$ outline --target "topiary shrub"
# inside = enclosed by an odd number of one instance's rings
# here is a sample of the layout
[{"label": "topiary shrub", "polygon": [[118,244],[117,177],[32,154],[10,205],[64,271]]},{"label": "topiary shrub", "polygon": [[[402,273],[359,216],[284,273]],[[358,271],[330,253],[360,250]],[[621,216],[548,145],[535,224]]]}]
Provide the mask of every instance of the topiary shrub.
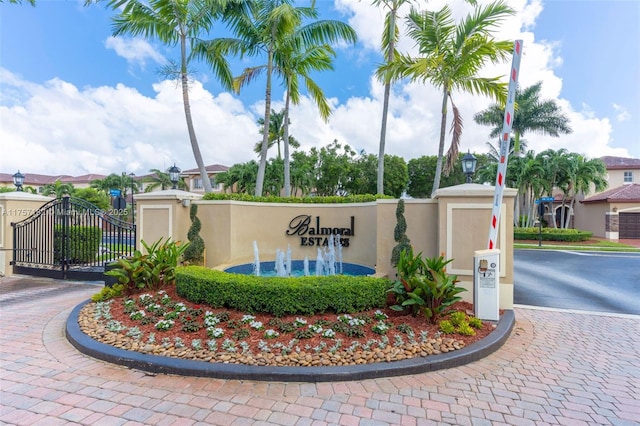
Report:
[{"label": "topiary shrub", "polygon": [[404,250],[408,250],[412,249],[409,238],[406,236],[407,224],[404,215],[405,208],[404,204],[404,200],[400,199],[397,205],[396,214],[397,223],[394,230],[394,240],[398,243],[392,250],[391,262],[394,267],[397,266],[400,257],[400,253]]},{"label": "topiary shrub", "polygon": [[192,224],[188,232],[187,237],[190,243],[183,255],[184,261],[195,264],[203,264],[204,256],[205,245],[203,240],[199,233],[201,229],[201,222],[197,215],[197,210],[198,206],[196,204],[192,204],[190,210],[190,217]]}]

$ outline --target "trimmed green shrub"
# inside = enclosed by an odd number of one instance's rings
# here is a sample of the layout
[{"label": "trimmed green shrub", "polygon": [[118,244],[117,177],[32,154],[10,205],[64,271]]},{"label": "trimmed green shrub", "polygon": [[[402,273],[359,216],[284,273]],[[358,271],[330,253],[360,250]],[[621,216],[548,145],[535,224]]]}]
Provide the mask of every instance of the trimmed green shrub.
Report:
[{"label": "trimmed green shrub", "polygon": [[407,226],[406,220],[404,216],[405,207],[404,200],[400,199],[398,202],[396,210],[396,215],[397,223],[394,230],[394,240],[398,243],[392,250],[391,262],[394,267],[397,266],[400,257],[400,253],[404,250],[411,250],[412,248],[410,241],[406,234]]},{"label": "trimmed green shrub", "polygon": [[532,227],[534,228],[514,228],[514,240],[536,240],[540,239],[546,241],[574,242],[585,241],[589,240],[593,234],[592,232],[573,229],[543,228],[542,227],[541,234],[539,228]]},{"label": "trimmed green shrub", "polygon": [[228,308],[250,313],[269,313],[279,317],[290,314],[309,315],[326,312],[343,313],[352,313],[377,308],[384,307],[386,300],[386,291],[390,282],[383,278],[343,276],[339,275],[316,277],[258,277],[249,275],[233,274],[197,266],[188,266],[176,270],[176,288],[179,295],[194,303],[205,303],[214,308]]},{"label": "trimmed green shrub", "polygon": [[292,203],[315,204],[333,204],[356,203],[373,202],[379,199],[389,199],[394,198],[390,196],[366,194],[343,196],[302,197],[257,196],[243,193],[234,193],[230,194],[222,193],[208,193],[203,196],[202,200],[227,200],[253,202],[274,203]]},{"label": "trimmed green shrub", "polygon": [[455,328],[451,321],[447,320],[442,320],[439,324],[439,329],[442,333],[447,334],[451,334],[455,332]]},{"label": "trimmed green shrub", "polygon": [[201,222],[197,215],[198,206],[196,204],[192,204],[190,210],[190,217],[192,224],[188,232],[187,237],[190,243],[184,252],[183,257],[184,261],[190,262],[196,264],[202,264],[204,257],[205,244],[199,233],[201,229]]},{"label": "trimmed green shrub", "polygon": [[90,263],[96,260],[99,250],[102,237],[102,230],[96,226],[89,226],[69,225],[67,231],[67,238],[66,253],[63,254],[63,236],[62,225],[54,225],[54,258],[56,263],[62,263],[64,257],[71,263]]},{"label": "trimmed green shrub", "polygon": [[92,301],[97,302],[106,301],[113,298],[121,296],[124,290],[124,286],[120,284],[116,284],[112,286],[107,286],[103,287],[99,293],[94,294],[91,298]]}]

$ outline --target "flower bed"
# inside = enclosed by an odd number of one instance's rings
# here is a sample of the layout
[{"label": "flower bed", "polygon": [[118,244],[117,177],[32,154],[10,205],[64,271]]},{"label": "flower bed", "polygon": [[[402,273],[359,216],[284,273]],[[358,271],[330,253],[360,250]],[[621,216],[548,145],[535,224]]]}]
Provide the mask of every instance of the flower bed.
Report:
[{"label": "flower bed", "polygon": [[[176,294],[174,286],[165,286],[162,291],[134,295],[129,298],[115,298],[108,302],[90,303],[81,312],[78,322],[82,331],[94,339],[124,349],[164,356],[215,362],[238,363],[251,365],[304,366],[350,365],[399,360],[457,350],[488,335],[493,329],[492,323],[482,323],[473,336],[455,334],[441,334],[437,325],[428,324],[424,317],[407,315],[388,309],[377,309],[350,315],[323,314],[308,316],[287,316],[279,318],[266,314],[249,315],[242,312],[210,308],[185,301]],[[459,302],[452,309],[470,314],[471,304]]]}]

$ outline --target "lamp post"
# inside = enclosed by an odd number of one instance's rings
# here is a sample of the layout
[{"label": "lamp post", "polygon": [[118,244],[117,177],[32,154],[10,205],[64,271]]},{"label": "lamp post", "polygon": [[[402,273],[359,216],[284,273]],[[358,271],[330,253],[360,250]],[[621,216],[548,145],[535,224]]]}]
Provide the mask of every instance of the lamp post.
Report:
[{"label": "lamp post", "polygon": [[168,169],[169,176],[172,183],[172,189],[177,189],[177,184],[179,180],[179,176],[181,171],[174,163],[174,165]]},{"label": "lamp post", "polygon": [[129,175],[130,179],[131,187],[131,203],[132,219],[132,223],[135,223],[135,211],[134,190],[134,179],[135,175],[132,171]]},{"label": "lamp post", "polygon": [[472,177],[475,172],[477,161],[476,157],[469,152],[463,156],[462,161],[462,166],[463,172],[466,177],[466,183],[472,183]]},{"label": "lamp post", "polygon": [[18,170],[18,172],[13,175],[12,176],[14,185],[16,186],[16,191],[21,192],[19,191],[23,191],[22,187],[23,185],[25,176]]}]

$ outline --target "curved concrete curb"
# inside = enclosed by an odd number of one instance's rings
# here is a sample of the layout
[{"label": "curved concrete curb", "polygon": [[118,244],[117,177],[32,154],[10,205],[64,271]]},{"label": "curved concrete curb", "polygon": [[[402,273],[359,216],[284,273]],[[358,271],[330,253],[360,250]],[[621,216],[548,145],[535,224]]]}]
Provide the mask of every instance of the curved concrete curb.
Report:
[{"label": "curved concrete curb", "polygon": [[78,323],[79,312],[88,300],[74,308],[67,320],[65,333],[70,343],[82,353],[104,361],[148,372],[226,379],[292,382],[318,382],[358,380],[414,374],[461,366],[485,357],[497,350],[505,343],[515,324],[514,310],[505,311],[496,328],[489,336],[460,350],[447,353],[398,361],[349,366],[321,367],[287,367],[253,366],[238,364],[211,363],[202,361],[187,360],[140,353],[121,349],[94,340],[80,330]]}]

